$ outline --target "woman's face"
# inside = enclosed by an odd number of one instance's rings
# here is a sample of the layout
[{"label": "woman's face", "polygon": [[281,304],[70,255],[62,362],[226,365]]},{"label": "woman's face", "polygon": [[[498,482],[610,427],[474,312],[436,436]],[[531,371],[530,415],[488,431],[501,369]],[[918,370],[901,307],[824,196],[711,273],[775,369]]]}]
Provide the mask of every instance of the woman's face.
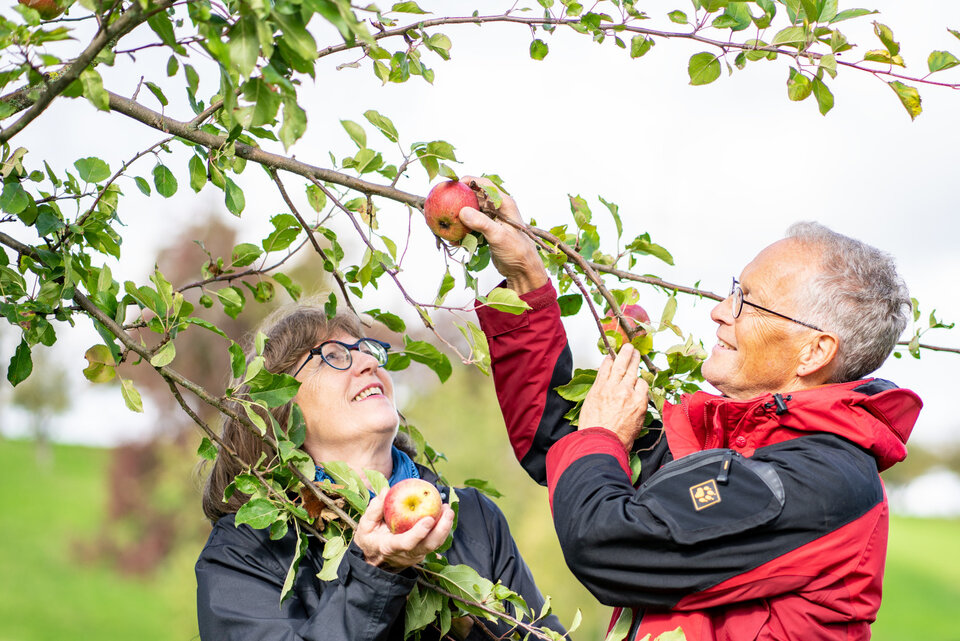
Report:
[{"label": "woman's face", "polygon": [[[360,441],[379,440],[392,441],[399,423],[391,377],[378,363],[374,357],[358,350],[351,350],[352,363],[347,370],[337,370],[325,363],[320,356],[314,356],[296,376],[302,384],[294,400],[302,410],[306,421],[308,445],[321,448],[338,447],[342,444],[356,444]],[[353,345],[359,338],[344,333],[337,333],[328,338]],[[304,354],[295,367],[299,367],[306,361],[308,354]]]}]

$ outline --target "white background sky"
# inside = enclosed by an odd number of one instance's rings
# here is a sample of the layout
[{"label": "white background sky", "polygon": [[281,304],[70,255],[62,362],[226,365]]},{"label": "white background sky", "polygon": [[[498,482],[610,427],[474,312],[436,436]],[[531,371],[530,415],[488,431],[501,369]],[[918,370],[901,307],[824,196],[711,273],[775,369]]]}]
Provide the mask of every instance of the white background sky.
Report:
[{"label": "white background sky", "polygon": [[[355,149],[337,120],[350,119],[367,125],[361,113],[372,107],[393,120],[406,147],[413,141],[443,139],[456,145],[460,174],[498,173],[526,215],[543,228],[570,221],[567,193],[587,198],[604,232],[613,226],[597,195],[619,204],[627,239],[645,231],[674,254],[676,268],[652,259],[636,268],[676,282],[725,293],[731,279],[760,249],[782,236],[791,222],[813,219],[891,252],[926,315],[933,307],[946,321],[960,320],[960,253],[957,249],[960,134],[956,119],[960,93],[922,86],[924,113],[912,123],[890,88],[867,74],[844,69],[831,85],[837,106],[824,118],[812,98],[798,104],[786,100],[786,62],[758,62],[704,87],[689,87],[685,61],[703,48],[679,41],[659,42],[642,60],[632,60],[609,41],[600,46],[569,32],[546,37],[551,52],[542,63],[528,59],[529,31],[524,27],[487,25],[444,28],[453,41],[451,62],[428,56],[437,76],[432,86],[416,78],[405,84],[382,87],[368,68],[334,70],[353,55],[321,63],[316,81],[305,77],[301,100],[311,125],[306,137],[291,150],[301,161],[328,167],[327,149],[341,157]],[[84,101],[59,100],[13,142],[30,149],[29,159],[63,169],[79,157],[95,154],[116,167],[163,136],[122,116],[97,113]],[[130,181],[119,213],[126,224],[123,266],[133,271],[118,278],[145,278],[156,248],[197,216],[214,209],[225,212],[221,193],[209,186],[198,195],[189,190],[184,154],[164,160],[176,173],[181,189],[172,199],[143,198]],[[80,374],[83,351],[98,339],[89,327],[82,327],[56,348],[58,357],[73,369],[76,407],[55,427],[61,440],[106,443],[142,434],[159,417],[127,413],[117,388],[91,390]],[[913,436],[926,446],[958,442],[960,424],[952,402],[959,355],[924,353],[922,360],[892,359],[877,374],[917,391],[927,404]],[[960,55],[960,43],[945,28],[960,28],[960,6],[948,0],[886,1],[863,3],[882,11],[878,19],[893,28],[911,73],[922,74],[931,49],[949,49]],[[165,78],[166,55],[143,54],[113,70],[101,69],[108,89],[129,97],[143,73],[166,89],[170,117],[188,121],[181,76]],[[250,166],[241,178],[248,204],[240,223],[244,241],[259,242],[268,217],[285,209],[258,167]],[[415,223],[404,278],[424,301],[433,297],[443,269],[426,229]],[[715,328],[707,317],[712,304],[682,297],[676,323],[712,345]],[[382,203],[381,223],[397,237],[406,230],[405,210]],[[401,299],[386,279],[368,307],[399,308]],[[844,30],[866,48],[878,48],[867,18]],[[598,357],[592,338],[574,347],[578,366],[595,367]],[[430,187],[423,171],[415,167],[399,187],[423,195]],[[22,433],[24,417],[7,408],[0,412],[0,430]],[[931,332],[928,342],[958,347],[960,332]],[[656,17],[687,4],[680,2],[645,5]],[[651,292],[642,301],[656,318],[663,300]],[[3,333],[2,357],[8,360],[14,338],[9,328]],[[145,158],[134,173],[148,177],[154,161]],[[389,147],[370,126],[366,126],[371,143]],[[481,13],[502,10],[502,3],[480,3]],[[139,97],[151,108],[160,108],[144,88]],[[956,83],[957,69],[938,74]],[[492,271],[483,280],[489,288],[498,281]],[[201,95],[212,93],[214,85],[201,83]],[[302,192],[292,176],[287,189]]]}]

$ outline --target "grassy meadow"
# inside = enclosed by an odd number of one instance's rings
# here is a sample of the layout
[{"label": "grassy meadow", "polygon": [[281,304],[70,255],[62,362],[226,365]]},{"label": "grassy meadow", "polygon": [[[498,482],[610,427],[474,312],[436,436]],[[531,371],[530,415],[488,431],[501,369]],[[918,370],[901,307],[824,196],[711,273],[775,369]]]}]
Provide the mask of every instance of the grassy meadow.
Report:
[{"label": "grassy meadow", "polygon": [[[38,465],[31,442],[0,440],[0,567],[0,641],[153,641],[186,641],[197,638],[193,563],[203,543],[204,529],[198,503],[186,508],[189,535],[179,537],[173,552],[157,570],[143,577],[119,573],[109,559],[83,553],[103,536],[102,523],[108,510],[106,486],[109,451],[75,446],[56,446],[50,467]],[[500,417],[488,381],[458,371],[441,392],[411,402],[404,413],[450,461],[444,470],[454,483],[470,478],[486,478],[505,495],[498,500],[543,591],[550,595],[562,621],[568,624],[579,607],[585,619],[575,639],[601,640],[610,611],[596,604],[575,581],[564,566],[550,523],[545,491],[527,478],[516,463],[503,435]],[[896,518],[892,522],[883,607],[873,630],[876,641],[911,639],[950,641],[960,639],[951,612],[960,599],[960,556],[955,552],[960,536],[960,521]],[[449,399],[463,399],[470,411],[459,411]]]}]

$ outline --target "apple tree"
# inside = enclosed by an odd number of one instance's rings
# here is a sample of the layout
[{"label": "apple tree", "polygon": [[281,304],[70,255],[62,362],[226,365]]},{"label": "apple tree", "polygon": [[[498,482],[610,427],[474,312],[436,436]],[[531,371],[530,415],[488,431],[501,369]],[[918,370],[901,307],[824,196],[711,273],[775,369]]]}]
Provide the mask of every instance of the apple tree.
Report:
[{"label": "apple tree", "polygon": [[[264,371],[260,335],[249,353],[219,326],[204,317],[204,309],[217,308],[234,318],[278,296],[300,297],[303,287],[287,269],[300,254],[315,253],[333,285],[326,299],[327,312],[350,309],[404,336],[387,366],[395,371],[420,362],[446,381],[456,361],[489,370],[486,340],[463,306],[444,304],[453,288],[465,289],[483,305],[519,314],[527,307],[510,289],[479,290],[477,274],[490,264],[489,250],[478,236],[411,249],[408,238],[383,233],[377,223],[387,217],[419,218],[425,185],[437,178],[457,178],[455,146],[443,139],[409,142],[387,115],[371,109],[339,123],[357,150],[343,157],[295,147],[307,130],[311,107],[302,98],[303,83],[349,55],[336,84],[430,82],[456,64],[451,55],[457,33],[493,22],[512,28],[536,61],[548,56],[557,31],[569,32],[639,60],[655,47],[687,41],[702,50],[690,56],[686,71],[690,85],[705,85],[767,64],[782,69],[788,101],[808,100],[824,116],[842,96],[845,76],[866,73],[914,119],[922,112],[920,90],[960,89],[955,72],[960,60],[946,49],[929,52],[926,69],[906,69],[896,31],[871,9],[841,6],[836,0],[694,0],[654,6],[634,0],[547,0],[508,2],[495,11],[404,1],[382,6],[335,0],[25,0],[1,13],[0,125],[0,313],[21,335],[6,372],[14,387],[31,377],[35,346],[50,346],[78,323],[92,324],[101,340],[87,350],[84,374],[93,383],[116,382],[129,409],[143,411],[138,387],[117,368],[126,363],[153,372],[203,433],[199,457],[237,456],[194,407],[198,402],[241,422],[267,442],[275,456],[244,469],[227,491],[250,495],[237,520],[281,536],[293,527],[305,550],[308,532],[324,542],[330,577],[368,500],[365,481],[345,465],[327,466],[338,486],[313,484],[313,462],[301,449],[305,427],[298,411],[282,426],[266,410],[290,402],[299,386],[293,377]],[[654,260],[673,264],[672,253],[645,233],[626,238],[617,203],[569,196],[570,217],[547,228],[523,224],[558,283],[562,314],[591,316],[598,326],[598,347],[613,351],[626,337],[643,352],[655,416],[666,400],[698,388],[703,350],[700,341],[673,323],[679,295],[723,299],[712,292],[648,275]],[[230,214],[246,218],[259,215],[245,209],[253,165],[267,174],[279,212],[269,217],[269,233],[237,243],[227,255],[208,254],[189,282],[171,282],[158,268],[146,279],[112,271],[135,225],[125,204],[132,192],[163,200],[180,190],[216,190]],[[557,636],[536,624],[546,613],[529,612],[517,595],[437,556],[423,565],[406,614],[410,636],[431,625],[446,633],[455,617],[503,618],[537,639]],[[131,122],[157,136],[156,142],[112,166],[95,152],[58,167],[17,144],[26,128],[38,126],[52,101],[86,101],[115,121]],[[227,353],[237,385],[222,391],[203,386],[176,370],[179,339],[185,333],[207,332],[210,349]],[[411,294],[403,267],[425,251],[440,252],[447,267],[429,299]],[[435,340],[413,339],[402,314],[365,305],[365,295],[379,287],[394,288]],[[621,311],[639,300],[638,287],[653,287],[667,294],[667,304],[649,322],[631,323]],[[915,306],[915,336],[902,347],[917,358],[923,348],[955,350],[922,343],[924,332],[952,327],[932,314],[922,322]],[[495,186],[475,186],[484,210],[494,217],[506,186],[501,176],[489,175]],[[580,369],[560,393],[573,402],[582,401],[596,372]],[[419,446],[420,462],[434,466],[438,456],[414,426],[405,426]],[[143,76],[132,96],[120,95],[113,85],[125,72]],[[848,25],[872,23],[869,40],[856,43],[846,36]],[[165,65],[137,68],[137,55],[162,51]],[[601,237],[596,218],[612,219],[617,233]],[[437,316],[451,315],[459,335],[440,330]],[[626,334],[602,325],[607,313],[619,319]],[[183,87],[177,96],[161,88],[161,80]],[[288,589],[300,559],[292,560]]]}]

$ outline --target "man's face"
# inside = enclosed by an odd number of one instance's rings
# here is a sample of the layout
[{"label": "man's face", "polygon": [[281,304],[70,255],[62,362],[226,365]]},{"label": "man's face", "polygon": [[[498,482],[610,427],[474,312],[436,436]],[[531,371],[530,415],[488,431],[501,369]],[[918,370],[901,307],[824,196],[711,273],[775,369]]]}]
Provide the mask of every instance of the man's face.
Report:
[{"label": "man's face", "polygon": [[[706,380],[728,397],[744,399],[795,389],[800,380],[797,375],[800,354],[807,342],[815,337],[815,331],[745,304],[738,318],[733,319],[731,301],[729,297],[712,309],[711,317],[719,326],[717,332],[718,342],[701,369]],[[746,300],[794,318],[803,320],[805,311],[797,307],[798,294],[804,283],[815,275],[819,258],[811,249],[792,239],[784,239],[767,247],[745,267],[739,278]]]}]

